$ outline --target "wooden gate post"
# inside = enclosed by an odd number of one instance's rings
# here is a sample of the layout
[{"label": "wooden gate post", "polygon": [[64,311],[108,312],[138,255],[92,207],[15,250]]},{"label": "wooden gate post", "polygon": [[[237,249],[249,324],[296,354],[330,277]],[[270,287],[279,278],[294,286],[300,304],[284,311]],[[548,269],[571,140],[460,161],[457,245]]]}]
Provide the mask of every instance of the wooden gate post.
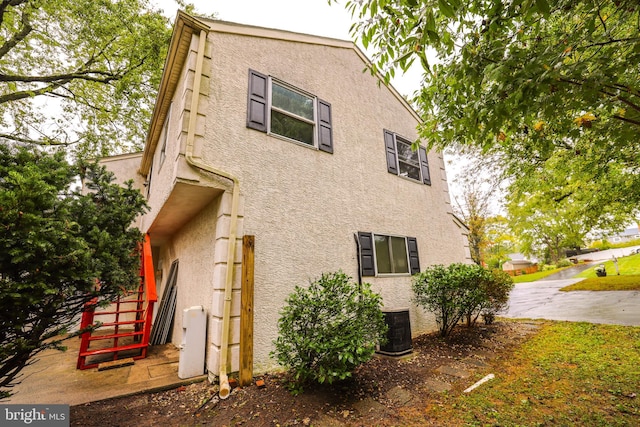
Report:
[{"label": "wooden gate post", "polygon": [[240,353],[239,382],[240,386],[247,386],[252,383],[253,371],[253,320],[254,290],[254,264],[255,236],[246,234],[243,238],[242,261],[241,296],[240,338]]}]

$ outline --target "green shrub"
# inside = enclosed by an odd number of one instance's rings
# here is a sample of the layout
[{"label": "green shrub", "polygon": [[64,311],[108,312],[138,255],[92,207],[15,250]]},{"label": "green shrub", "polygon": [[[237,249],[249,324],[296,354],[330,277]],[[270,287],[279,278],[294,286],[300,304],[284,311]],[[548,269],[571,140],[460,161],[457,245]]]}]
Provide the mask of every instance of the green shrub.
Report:
[{"label": "green shrub", "polygon": [[482,300],[482,296],[478,282],[482,280],[482,275],[485,269],[475,264],[467,264],[455,263],[448,266],[438,265],[431,266],[424,271],[414,276],[412,286],[414,294],[414,301],[419,305],[435,314],[441,337],[447,336],[455,326],[465,315],[469,316]]},{"label": "green shrub", "polygon": [[289,295],[278,322],[279,337],[274,341],[275,350],[272,354],[282,366],[288,368],[293,375],[292,390],[300,392],[306,382],[330,383],[347,378],[358,365],[367,361],[372,357],[378,343],[385,343],[387,328],[381,308],[382,297],[370,290],[370,284],[357,285],[343,272],[323,273],[320,278],[310,283],[308,288],[296,286],[294,292]]},{"label": "green shrub", "polygon": [[481,284],[484,295],[484,300],[479,308],[484,320],[486,324],[491,324],[495,318],[495,315],[507,307],[509,295],[514,286],[512,277],[507,273],[501,270],[494,269],[488,272],[488,276]]},{"label": "green shrub", "polygon": [[595,241],[588,247],[601,250],[606,250],[611,248],[612,244],[608,241],[606,239],[602,239],[602,240]]},{"label": "green shrub", "polygon": [[493,269],[493,268],[497,269],[501,267],[501,259],[499,258],[489,258],[487,261],[487,265],[488,267]]},{"label": "green shrub", "polygon": [[499,270],[489,270],[474,264],[467,264],[455,263],[448,266],[438,265],[432,266],[415,276],[413,282],[414,301],[419,305],[435,314],[441,337],[447,336],[453,329],[459,321],[465,317],[469,326],[473,325],[482,313],[486,322],[491,322],[495,316],[507,303],[509,293],[513,286],[513,281],[507,273]]},{"label": "green shrub", "polygon": [[557,267],[559,268],[572,266],[573,264],[570,260],[565,258],[559,261],[558,260]]}]

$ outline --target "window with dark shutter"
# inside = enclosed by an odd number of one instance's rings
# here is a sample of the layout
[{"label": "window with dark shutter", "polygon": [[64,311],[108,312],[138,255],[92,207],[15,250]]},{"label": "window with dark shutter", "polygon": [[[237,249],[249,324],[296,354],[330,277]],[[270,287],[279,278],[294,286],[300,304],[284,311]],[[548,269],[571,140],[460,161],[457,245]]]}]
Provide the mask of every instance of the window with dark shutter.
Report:
[{"label": "window with dark shutter", "polygon": [[412,275],[420,272],[419,256],[418,254],[417,239],[412,237],[407,237],[407,242],[409,259],[410,271]]},{"label": "window with dark shutter", "polygon": [[329,153],[333,153],[332,127],[331,122],[331,105],[327,102],[318,99],[318,119],[319,123],[318,138],[319,138],[318,147],[321,150]]},{"label": "window with dark shutter", "polygon": [[391,132],[387,130],[384,130],[384,138],[387,164],[388,168],[388,172],[396,175],[398,174],[397,161],[397,156],[395,144],[395,135]]},{"label": "window with dark shutter", "polygon": [[321,151],[333,153],[333,130],[331,108],[331,104],[289,84],[266,75],[250,69],[249,73],[247,115],[247,127],[253,129],[291,141],[314,147]]},{"label": "window with dark shutter", "polygon": [[394,276],[410,274],[412,275],[420,272],[420,266],[417,242],[416,238],[412,237],[392,236],[367,232],[358,232],[359,250],[361,276]]},{"label": "window with dark shutter", "polygon": [[265,132],[267,131],[267,89],[268,77],[265,75],[250,69],[249,74],[248,102],[247,113],[247,127],[260,131]]},{"label": "window with dark shutter", "polygon": [[361,276],[375,276],[374,256],[373,247],[373,237],[372,233],[362,232],[358,232],[358,237],[360,245],[360,254]]},{"label": "window with dark shutter", "polygon": [[427,185],[431,185],[430,173],[426,149],[423,147],[419,147],[420,163],[421,172],[422,172],[423,183]]},{"label": "window with dark shutter", "polygon": [[426,149],[420,146],[417,152],[413,151],[411,147],[411,142],[399,136],[395,133],[385,129],[384,134],[385,151],[388,171],[390,173],[429,185],[431,185],[430,175]]}]

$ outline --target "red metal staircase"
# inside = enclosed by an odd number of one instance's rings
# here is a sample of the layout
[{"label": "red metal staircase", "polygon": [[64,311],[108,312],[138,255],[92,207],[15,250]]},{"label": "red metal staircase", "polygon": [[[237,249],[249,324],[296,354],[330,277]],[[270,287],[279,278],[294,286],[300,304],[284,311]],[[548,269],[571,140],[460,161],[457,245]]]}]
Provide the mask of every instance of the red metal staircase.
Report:
[{"label": "red metal staircase", "polygon": [[[140,359],[146,357],[151,329],[154,304],[158,301],[149,238],[148,234],[144,240],[141,257],[140,284],[138,289],[121,296],[105,310],[96,310],[97,299],[90,301],[83,312],[81,322],[81,329],[94,325],[93,330],[81,334],[81,342],[76,369],[87,369],[96,367],[101,363],[126,358]],[[104,318],[105,322],[97,323],[96,318]]]}]

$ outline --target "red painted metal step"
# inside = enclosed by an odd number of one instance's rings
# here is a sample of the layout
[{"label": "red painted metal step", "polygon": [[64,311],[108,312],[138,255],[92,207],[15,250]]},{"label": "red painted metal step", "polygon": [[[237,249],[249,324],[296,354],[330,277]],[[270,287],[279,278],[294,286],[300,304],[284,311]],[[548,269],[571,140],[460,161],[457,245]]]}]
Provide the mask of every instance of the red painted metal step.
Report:
[{"label": "red painted metal step", "polygon": [[[96,349],[80,353],[80,356],[89,356],[106,354],[131,350],[141,349],[147,346],[141,343],[126,345],[122,346],[106,348]],[[99,365],[95,362],[95,366]]]},{"label": "red painted metal step", "polygon": [[[95,326],[81,335],[81,342],[76,369],[86,369],[97,367],[100,363],[110,360],[115,361],[121,356],[128,358],[138,359],[146,357],[149,341],[154,304],[158,301],[153,270],[150,241],[147,234],[142,248],[141,257],[140,281],[137,291],[130,292],[113,302],[111,308],[106,311],[95,311],[97,301],[95,300],[87,304],[82,315],[81,327],[83,329]],[[94,320],[95,316],[109,315],[113,318],[97,324]],[[99,347],[91,347],[92,343],[102,345]],[[137,355],[131,356],[132,351],[138,351]],[[135,303],[137,307],[131,308],[130,303]]]},{"label": "red painted metal step", "polygon": [[132,337],[134,338],[142,335],[144,331],[135,331],[133,332],[128,332],[122,333],[94,336],[88,337],[89,341],[110,340],[114,338],[123,338]]}]

